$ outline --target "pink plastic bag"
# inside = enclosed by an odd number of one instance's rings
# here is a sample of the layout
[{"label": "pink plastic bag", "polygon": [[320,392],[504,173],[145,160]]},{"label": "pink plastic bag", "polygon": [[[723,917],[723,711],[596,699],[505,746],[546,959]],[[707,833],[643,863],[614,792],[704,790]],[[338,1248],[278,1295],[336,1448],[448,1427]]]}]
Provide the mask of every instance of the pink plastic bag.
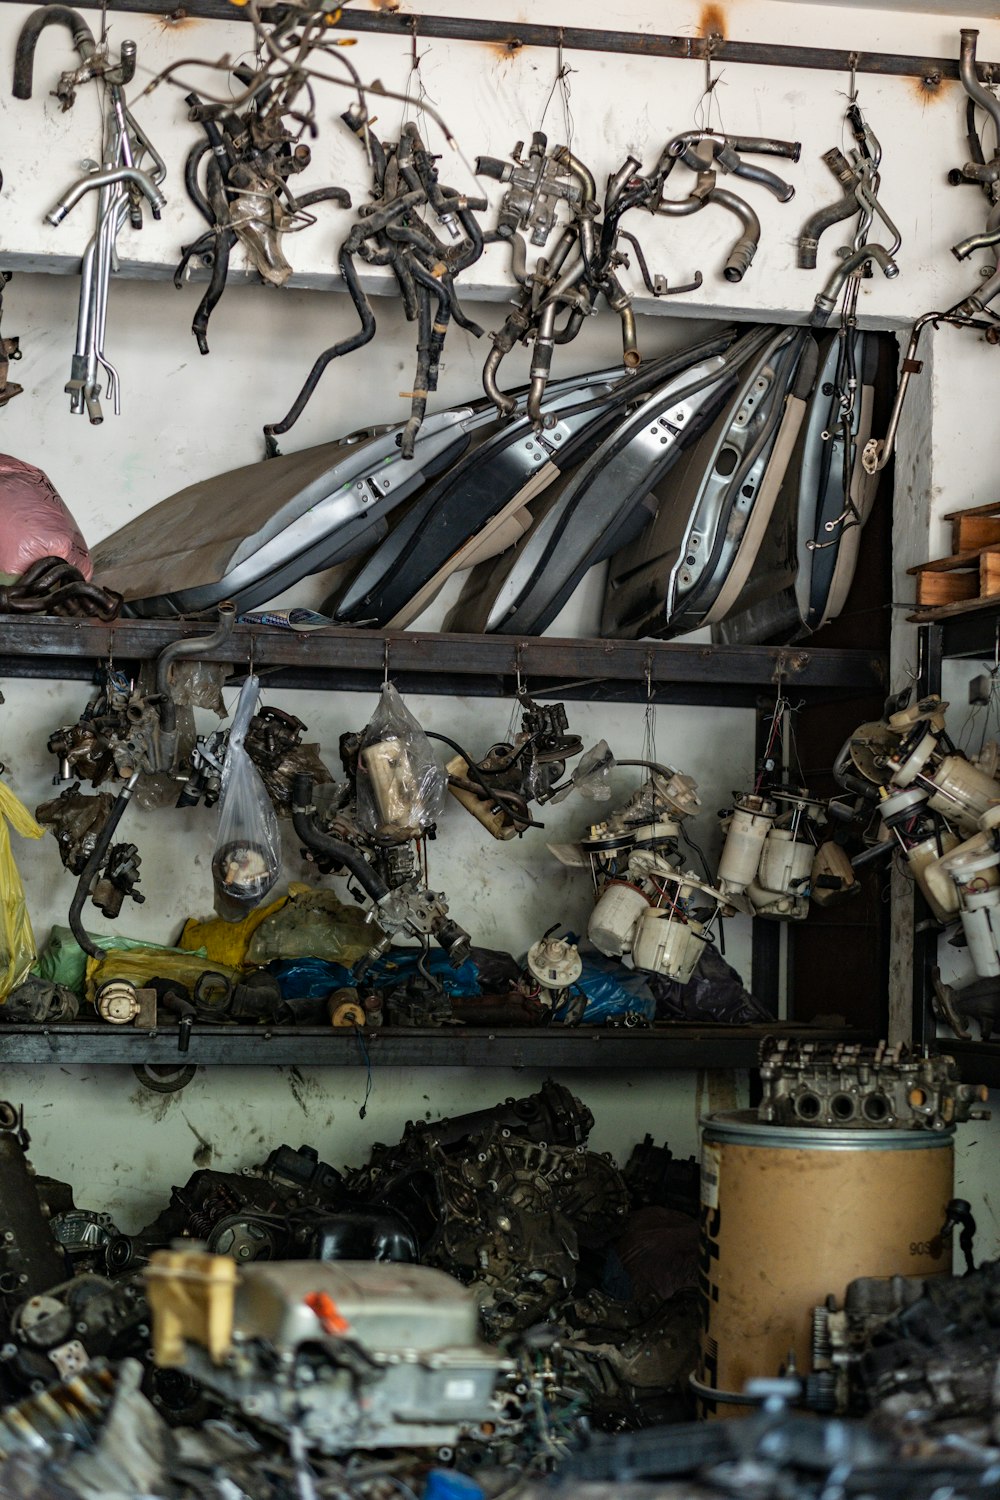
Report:
[{"label": "pink plastic bag", "polygon": [[34,466],[8,455],[0,454],[0,573],[18,577],[38,559],[48,556],[61,557],[78,569],[88,582],[93,572],[90,554],[82,534],[64,502],[43,472]]}]

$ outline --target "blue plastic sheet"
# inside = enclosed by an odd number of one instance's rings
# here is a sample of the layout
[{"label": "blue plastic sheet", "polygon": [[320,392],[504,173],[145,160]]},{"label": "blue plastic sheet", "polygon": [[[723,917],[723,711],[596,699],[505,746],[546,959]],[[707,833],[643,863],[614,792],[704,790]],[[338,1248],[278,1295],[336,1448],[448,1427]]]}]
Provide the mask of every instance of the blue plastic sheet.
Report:
[{"label": "blue plastic sheet", "polygon": [[[656,1001],[644,975],[629,969],[617,960],[604,956],[586,943],[579,947],[583,969],[572,994],[553,1011],[553,1020],[559,1022],[575,1010],[576,994],[583,994],[587,1005],[579,1019],[583,1024],[597,1024],[631,1013],[652,1021],[656,1012]],[[571,935],[567,941],[576,941]]]},{"label": "blue plastic sheet", "polygon": [[[269,971],[278,979],[283,998],[316,998],[325,996],[332,991],[355,983],[351,970],[334,962],[307,957],[291,960],[275,961],[268,965]],[[457,969],[451,967],[443,950],[427,953],[423,967],[435,977],[449,996],[477,996],[480,992],[478,967],[472,959],[467,960]],[[365,971],[365,981],[383,992],[404,984],[418,972],[417,966],[421,953],[412,949],[393,948]]]}]

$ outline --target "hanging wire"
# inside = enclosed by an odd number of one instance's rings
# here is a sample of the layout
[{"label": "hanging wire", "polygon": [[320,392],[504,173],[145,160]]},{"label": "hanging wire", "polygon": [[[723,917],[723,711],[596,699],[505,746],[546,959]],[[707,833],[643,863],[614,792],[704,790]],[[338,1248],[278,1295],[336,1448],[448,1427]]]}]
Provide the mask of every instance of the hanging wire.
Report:
[{"label": "hanging wire", "polygon": [[561,95],[565,143],[568,150],[572,153],[575,124],[573,118],[570,102],[571,98],[571,89],[569,78],[575,71],[564,62],[562,32],[561,31],[556,58],[556,72],[539,121],[539,131],[543,129],[546,116],[557,90]]},{"label": "hanging wire", "polygon": [[365,1038],[362,1029],[355,1024],[354,1033],[359,1052],[366,1069],[366,1082],[363,1102],[359,1110],[359,1119],[365,1120],[367,1112],[367,1104],[372,1092],[373,1084],[371,1059]]},{"label": "hanging wire", "polygon": [[784,719],[788,716],[790,744],[800,779],[800,785],[805,779],[794,738],[793,717],[803,708],[803,701],[793,705],[779,690],[774,707],[768,718],[771,726],[754,787],[754,795],[759,794],[761,786],[768,774],[768,764],[772,760],[782,736]]},{"label": "hanging wire", "polygon": [[[656,751],[656,707],[653,697],[652,656],[650,652],[647,656],[645,677],[646,689],[646,702],[644,712],[644,723],[641,756],[643,760],[657,762],[658,758]],[[639,767],[640,779],[644,771]]]},{"label": "hanging wire", "polygon": [[712,130],[712,106],[715,102],[719,120],[719,133],[725,134],[720,98],[717,91],[724,78],[724,70],[713,77],[712,66],[716,45],[722,38],[718,33],[712,32],[705,40],[705,82],[703,91],[696,105],[694,113],[694,122],[697,129],[708,131]]},{"label": "hanging wire", "polygon": [[[407,77],[402,119],[404,125],[409,121],[411,106],[415,109],[417,115],[425,119],[429,117],[428,105],[436,105],[437,101],[427,91],[421,66],[424,59],[430,52],[429,48],[423,53],[418,53],[417,42],[417,17],[411,17],[411,30],[410,68]],[[411,90],[416,86],[415,99]]]}]

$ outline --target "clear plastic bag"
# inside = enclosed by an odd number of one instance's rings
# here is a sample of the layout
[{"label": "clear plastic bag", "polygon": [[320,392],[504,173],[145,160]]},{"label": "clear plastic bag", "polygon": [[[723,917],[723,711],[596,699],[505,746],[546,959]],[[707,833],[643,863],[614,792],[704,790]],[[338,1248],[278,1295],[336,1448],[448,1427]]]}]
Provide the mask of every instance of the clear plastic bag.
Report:
[{"label": "clear plastic bag", "polygon": [[0,782],[0,1001],[27,976],[37,956],[34,937],[27,909],[23,884],[12,852],[8,823],[21,837],[42,838],[45,832],[6,784]]},{"label": "clear plastic bag", "polygon": [[310,956],[350,966],[364,956],[380,938],[380,930],[368,921],[360,906],[343,904],[332,891],[293,883],[289,888],[289,900],[276,910],[272,909],[255,928],[247,944],[246,959],[247,964],[262,966],[276,959],[284,960]]},{"label": "clear plastic bag", "polygon": [[437,763],[428,738],[391,683],[384,684],[378,705],[362,736],[358,758],[357,795],[357,819],[361,829],[383,840],[405,843],[436,823],[444,807],[448,779]]},{"label": "clear plastic bag", "polygon": [[615,767],[614,757],[607,742],[603,738],[581,756],[568,781],[551,799],[554,804],[561,802],[574,791],[588,801],[600,802],[609,800],[611,796],[610,776]]},{"label": "clear plastic bag", "polygon": [[259,678],[252,676],[245,681],[236,707],[222,771],[218,831],[212,862],[216,912],[223,920],[239,922],[264,899],[276,883],[280,870],[280,838],[276,814],[263,783],[243,744],[248,726],[259,700]]}]

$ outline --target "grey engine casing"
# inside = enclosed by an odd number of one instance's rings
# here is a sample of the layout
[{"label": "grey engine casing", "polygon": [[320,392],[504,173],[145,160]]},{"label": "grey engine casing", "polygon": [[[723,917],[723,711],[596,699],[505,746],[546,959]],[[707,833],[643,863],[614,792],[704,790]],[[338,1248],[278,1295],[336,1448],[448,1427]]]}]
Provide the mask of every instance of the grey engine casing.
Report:
[{"label": "grey engine casing", "polygon": [[[260,1262],[240,1267],[235,1298],[232,1354],[217,1367],[204,1350],[189,1344],[186,1372],[248,1418],[282,1431],[296,1426],[309,1446],[331,1454],[354,1448],[429,1447],[450,1444],[498,1416],[494,1393],[498,1377],[511,1368],[510,1362],[480,1341],[477,1294],[443,1272],[418,1265],[364,1262]],[[326,1294],[350,1327],[344,1335],[327,1333],[305,1299],[315,1293]]]}]

